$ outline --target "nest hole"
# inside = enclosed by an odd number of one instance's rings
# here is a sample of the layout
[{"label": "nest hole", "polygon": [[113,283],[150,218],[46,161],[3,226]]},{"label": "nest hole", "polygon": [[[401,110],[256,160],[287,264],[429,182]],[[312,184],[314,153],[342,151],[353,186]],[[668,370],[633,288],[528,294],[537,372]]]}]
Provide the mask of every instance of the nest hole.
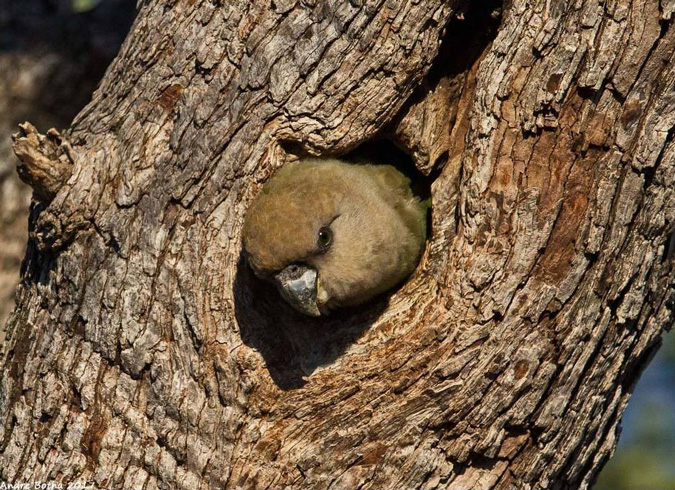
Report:
[{"label": "nest hole", "polygon": [[431,184],[433,181],[433,177],[424,175],[416,166],[413,158],[388,139],[377,139],[363,143],[342,157],[345,160],[355,163],[361,163],[365,162],[380,165],[391,165],[409,178],[411,182],[411,188],[414,194],[422,200],[430,199],[431,195]]}]

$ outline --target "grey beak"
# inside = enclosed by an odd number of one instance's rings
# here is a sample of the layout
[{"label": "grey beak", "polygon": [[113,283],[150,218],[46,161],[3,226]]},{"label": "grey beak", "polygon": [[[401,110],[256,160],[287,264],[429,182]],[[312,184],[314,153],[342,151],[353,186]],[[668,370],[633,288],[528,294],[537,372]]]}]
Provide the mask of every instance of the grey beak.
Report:
[{"label": "grey beak", "polygon": [[273,277],[282,296],[293,308],[302,313],[311,316],[317,317],[321,315],[317,305],[317,271],[304,265],[296,264],[291,264]]}]

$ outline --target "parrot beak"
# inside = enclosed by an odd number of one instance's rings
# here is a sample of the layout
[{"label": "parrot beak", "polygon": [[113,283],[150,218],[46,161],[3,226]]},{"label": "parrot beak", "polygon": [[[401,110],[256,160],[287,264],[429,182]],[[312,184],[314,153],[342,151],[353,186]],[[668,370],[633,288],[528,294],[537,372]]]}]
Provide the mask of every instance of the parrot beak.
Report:
[{"label": "parrot beak", "polygon": [[293,308],[302,313],[310,316],[317,317],[321,315],[320,311],[317,305],[317,271],[305,265],[297,264],[291,264],[273,277],[282,296]]}]

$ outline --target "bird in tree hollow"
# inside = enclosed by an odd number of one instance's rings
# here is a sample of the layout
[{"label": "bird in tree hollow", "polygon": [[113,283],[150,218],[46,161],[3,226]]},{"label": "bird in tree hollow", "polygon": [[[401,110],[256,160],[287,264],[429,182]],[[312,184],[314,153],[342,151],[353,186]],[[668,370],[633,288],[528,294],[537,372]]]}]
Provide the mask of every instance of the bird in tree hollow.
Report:
[{"label": "bird in tree hollow", "polygon": [[247,212],[243,230],[243,245],[250,265],[257,275],[276,284],[283,298],[298,311],[311,316],[326,315],[332,308],[359,305],[395,286],[411,274],[419,261],[426,239],[426,220],[428,204],[414,195],[407,177],[391,165],[354,164],[334,159],[308,159],[285,165],[266,184]]}]

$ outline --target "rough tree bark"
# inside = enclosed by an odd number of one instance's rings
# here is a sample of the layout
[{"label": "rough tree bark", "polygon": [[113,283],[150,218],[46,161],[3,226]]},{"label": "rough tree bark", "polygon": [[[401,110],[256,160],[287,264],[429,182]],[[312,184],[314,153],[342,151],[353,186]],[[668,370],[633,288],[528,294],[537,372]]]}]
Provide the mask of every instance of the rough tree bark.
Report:
[{"label": "rough tree bark", "polygon": [[[615,445],[619,421],[637,376],[658,346],[662,329],[672,323],[675,274],[667,249],[675,217],[675,90],[673,2],[668,0],[541,2],[514,0],[502,6],[437,0],[233,1],[142,1],[132,31],[91,102],[63,135],[40,136],[28,126],[15,139],[26,173],[37,172],[32,154],[72,167],[67,182],[33,182],[49,202],[35,203],[18,305],[8,325],[9,343],[0,380],[0,479],[11,481],[91,481],[98,487],[267,488],[572,488],[589,486]],[[251,275],[240,259],[240,227],[247,205],[273,170],[299,154],[341,155],[376,137],[400,146],[430,181],[434,204],[430,242],[418,271],[400,290],[373,305],[317,321],[297,315]]]},{"label": "rough tree bark", "polygon": [[28,119],[39,127],[65,127],[88,102],[106,67],[115,56],[131,22],[135,4],[127,0],[104,0],[96,8],[85,13],[74,13],[69,0],[0,0],[0,353],[4,346],[4,329],[7,318],[13,307],[14,292],[19,280],[19,268],[26,248],[28,211],[31,197],[31,189],[20,182],[16,170],[16,158],[13,153],[11,136],[18,124]]}]

